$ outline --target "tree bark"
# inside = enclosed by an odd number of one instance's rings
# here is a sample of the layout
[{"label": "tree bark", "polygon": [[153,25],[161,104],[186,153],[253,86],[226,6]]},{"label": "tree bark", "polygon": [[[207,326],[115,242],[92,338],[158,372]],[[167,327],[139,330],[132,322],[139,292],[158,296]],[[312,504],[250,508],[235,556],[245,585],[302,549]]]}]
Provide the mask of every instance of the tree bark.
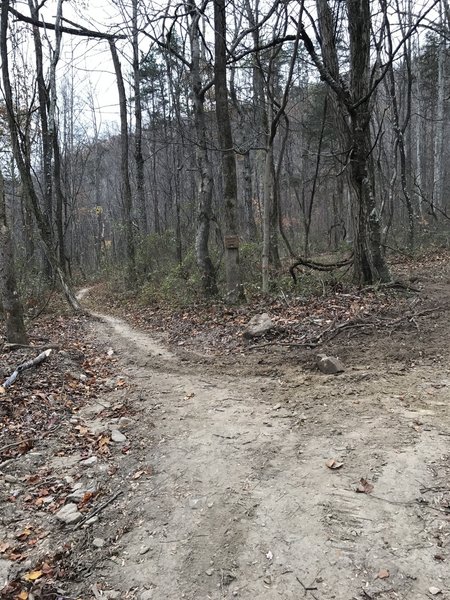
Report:
[{"label": "tree bark", "polygon": [[237,223],[237,183],[236,166],[229,108],[226,63],[226,23],[225,0],[214,0],[215,50],[214,72],[216,115],[219,143],[222,155],[222,171],[225,217],[225,261],[227,292],[227,299],[231,302],[237,302],[242,295],[239,259],[239,239]]},{"label": "tree bark", "polygon": [[354,279],[360,284],[371,284],[378,281],[385,282],[390,281],[390,273],[381,248],[381,232],[377,205],[375,199],[375,184],[370,125],[372,107],[375,91],[371,81],[370,51],[371,27],[370,0],[346,0],[347,10],[349,42],[349,65],[350,81],[347,87],[340,76],[336,45],[334,17],[327,0],[316,0],[321,38],[322,60],[317,56],[314,46],[304,27],[301,28],[301,35],[306,48],[324,80],[336,96],[336,107],[343,152],[348,152],[348,180],[353,193],[355,213],[354,224],[355,241],[354,246]]},{"label": "tree bark", "polygon": [[5,201],[4,182],[2,173],[0,171],[0,295],[2,303],[6,334],[6,342],[14,344],[27,344],[27,337],[24,322],[22,304],[18,292],[15,274],[14,258],[10,231],[6,217],[6,208]]},{"label": "tree bark", "polygon": [[146,208],[145,180],[144,175],[144,159],[142,151],[142,117],[141,86],[139,56],[139,40],[138,17],[138,0],[132,0],[132,37],[133,59],[133,77],[134,99],[135,132],[134,135],[134,156],[136,168],[136,192],[137,204],[139,215],[139,229],[144,236],[148,233],[148,228]]},{"label": "tree bark", "polygon": [[195,241],[196,257],[201,279],[202,291],[206,297],[210,297],[218,293],[215,270],[209,252],[210,227],[212,214],[212,201],[213,185],[212,166],[208,155],[207,142],[208,137],[204,109],[204,96],[200,68],[200,46],[199,15],[193,0],[189,0],[187,5],[191,18],[189,32],[191,56],[191,64],[190,71],[193,102],[194,122],[197,141],[196,148],[196,161],[197,171],[196,175],[197,191],[197,225]]},{"label": "tree bark", "polygon": [[121,66],[114,40],[109,40],[110,51],[114,67],[119,98],[120,118],[120,128],[121,134],[120,138],[121,158],[120,170],[121,172],[121,192],[123,207],[124,226],[125,232],[126,256],[125,282],[128,288],[134,288],[136,284],[135,249],[135,244],[133,232],[132,211],[132,196],[129,169],[129,138],[127,118],[127,106],[125,89]]}]

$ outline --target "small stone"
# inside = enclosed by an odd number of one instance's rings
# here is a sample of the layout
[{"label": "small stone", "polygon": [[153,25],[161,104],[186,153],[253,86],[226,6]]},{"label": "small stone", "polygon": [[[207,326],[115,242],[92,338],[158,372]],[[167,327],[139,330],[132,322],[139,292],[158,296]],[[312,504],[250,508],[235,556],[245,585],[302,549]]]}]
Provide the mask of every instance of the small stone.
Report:
[{"label": "small stone", "polygon": [[72,488],[71,493],[67,497],[67,499],[76,502],[80,502],[84,498],[86,494],[92,493],[93,495],[97,490],[96,485],[94,484],[86,488],[81,482],[77,482]]},{"label": "small stone", "polygon": [[140,555],[144,555],[150,551],[151,550],[151,546],[145,545],[140,548],[139,553]]},{"label": "small stone", "polygon": [[8,573],[10,568],[14,563],[8,560],[0,559],[0,586],[1,586],[0,590],[3,589],[3,586],[6,586],[8,579]]},{"label": "small stone", "polygon": [[324,355],[317,355],[317,365],[320,371],[326,374],[336,374],[344,371],[345,370],[342,362],[336,357],[331,357]]},{"label": "small stone", "polygon": [[140,594],[140,600],[152,600],[153,596],[153,591],[151,590],[146,590]]},{"label": "small stone", "polygon": [[69,503],[62,507],[55,515],[58,520],[67,525],[76,523],[81,520],[82,514],[77,510],[77,505],[73,503]]},{"label": "small stone", "polygon": [[12,475],[8,474],[7,474],[4,476],[5,482],[10,483],[17,483],[17,478]]},{"label": "small stone", "polygon": [[120,600],[121,596],[121,592],[116,590],[104,590],[103,592],[103,596],[109,600]]},{"label": "small stone", "polygon": [[104,547],[105,543],[105,540],[102,538],[94,538],[92,544],[93,542],[93,546],[97,548],[100,548]]},{"label": "small stone", "polygon": [[127,441],[127,439],[125,435],[121,433],[118,429],[115,429],[111,431],[111,440],[116,443],[123,443]]},{"label": "small stone", "polygon": [[437,595],[441,593],[442,591],[440,588],[432,586],[429,589],[430,594],[435,595]]},{"label": "small stone", "polygon": [[83,526],[84,529],[98,522],[99,519],[98,516],[94,516],[87,520]]},{"label": "small stone", "polygon": [[79,462],[80,466],[86,467],[90,467],[97,463],[98,459],[96,456],[92,456],[88,458]]},{"label": "small stone", "polygon": [[205,571],[205,572],[207,576],[212,576],[214,572],[214,569],[210,568]]},{"label": "small stone", "polygon": [[243,338],[250,339],[256,337],[260,337],[269,331],[274,328],[274,323],[267,313],[264,313],[259,315],[255,315],[249,322],[246,328],[243,333]]}]

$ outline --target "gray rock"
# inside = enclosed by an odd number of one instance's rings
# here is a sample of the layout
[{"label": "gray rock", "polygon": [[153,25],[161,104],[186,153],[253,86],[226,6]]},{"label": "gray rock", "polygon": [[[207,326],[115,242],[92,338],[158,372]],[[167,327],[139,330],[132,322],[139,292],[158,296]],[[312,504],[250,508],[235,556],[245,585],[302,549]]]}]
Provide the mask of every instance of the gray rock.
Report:
[{"label": "gray rock", "polygon": [[0,590],[7,584],[8,578],[8,573],[10,568],[13,564],[11,561],[0,559]]},{"label": "gray rock", "polygon": [[116,443],[123,443],[127,441],[127,439],[125,435],[121,433],[118,429],[113,429],[111,432],[111,440]]},{"label": "gray rock", "polygon": [[85,529],[90,526],[98,522],[99,519],[98,516],[93,516],[84,523],[83,528]]},{"label": "gray rock", "polygon": [[255,315],[249,322],[246,329],[244,330],[243,335],[244,338],[249,339],[256,337],[262,336],[274,327],[274,323],[267,313],[264,313],[259,315]]},{"label": "gray rock", "polygon": [[67,496],[67,500],[71,500],[72,501],[77,502],[81,501],[84,497],[86,493],[96,493],[97,489],[95,484],[91,484],[88,488],[82,482],[77,482],[72,488],[71,493]]},{"label": "gray rock", "polygon": [[85,467],[90,467],[97,463],[98,459],[96,456],[92,456],[88,458],[79,462],[79,465]]},{"label": "gray rock", "polygon": [[82,514],[77,510],[77,505],[73,503],[69,503],[60,509],[55,515],[58,520],[65,524],[72,524],[76,523],[81,520]]},{"label": "gray rock", "polygon": [[103,594],[108,600],[120,600],[121,596],[121,592],[116,590],[105,590],[104,589]]},{"label": "gray rock", "polygon": [[146,590],[140,594],[140,600],[152,600],[153,596],[153,590]]},{"label": "gray rock", "polygon": [[331,357],[321,354],[317,355],[317,365],[320,371],[326,374],[335,374],[345,371],[344,366],[340,359],[336,357]]},{"label": "gray rock", "polygon": [[104,547],[106,542],[105,541],[103,538],[94,538],[92,544],[93,542],[93,546],[97,548],[102,548]]},{"label": "gray rock", "polygon": [[5,482],[10,483],[17,483],[18,480],[17,479],[15,476],[8,474],[7,474],[4,476]]},{"label": "gray rock", "polygon": [[212,576],[214,572],[214,569],[212,568],[210,568],[205,571],[205,572],[207,576]]}]

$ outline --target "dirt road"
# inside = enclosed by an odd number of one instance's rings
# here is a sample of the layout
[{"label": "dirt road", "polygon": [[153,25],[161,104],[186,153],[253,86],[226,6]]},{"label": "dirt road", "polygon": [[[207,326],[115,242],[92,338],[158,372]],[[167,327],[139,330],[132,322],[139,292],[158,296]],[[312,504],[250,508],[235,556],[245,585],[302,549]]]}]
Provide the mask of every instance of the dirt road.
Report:
[{"label": "dirt road", "polygon": [[[145,333],[135,331],[119,319],[104,316],[93,326],[92,335],[117,354],[129,387],[112,393],[109,402],[126,402],[134,415],[124,432],[132,450],[117,459],[116,487],[124,492],[102,515],[91,536],[107,541],[108,559],[97,550],[95,567],[73,591],[80,597],[110,597],[173,600],[309,598],[318,600],[364,598],[416,600],[429,597],[450,598],[449,448],[450,432],[450,373],[447,365],[425,360],[415,366],[369,360],[365,353],[361,364],[353,357],[344,374],[329,376],[291,366],[281,376],[233,375],[218,362],[204,365],[181,358]],[[90,407],[83,415],[88,428],[103,406]],[[325,466],[329,458],[344,463],[335,471]],[[362,493],[355,492],[362,478],[370,484]],[[92,559],[86,546],[85,567]],[[151,477],[139,475],[150,467]]]}]

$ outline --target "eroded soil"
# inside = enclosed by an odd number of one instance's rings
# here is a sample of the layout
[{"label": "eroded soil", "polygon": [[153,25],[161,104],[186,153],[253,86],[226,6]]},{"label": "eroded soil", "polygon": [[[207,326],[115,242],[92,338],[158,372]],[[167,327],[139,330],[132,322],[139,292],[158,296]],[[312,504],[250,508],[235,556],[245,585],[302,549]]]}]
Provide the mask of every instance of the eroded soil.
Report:
[{"label": "eroded soil", "polygon": [[[33,524],[44,523],[49,533],[40,546],[40,556],[52,556],[58,567],[49,577],[48,594],[38,580],[24,587],[31,598],[127,598],[169,600],[311,598],[317,600],[450,598],[450,387],[448,303],[450,279],[447,265],[436,272],[420,272],[422,289],[419,309],[431,311],[395,329],[335,337],[325,351],[343,358],[347,370],[338,376],[320,374],[314,367],[314,350],[267,346],[262,349],[212,356],[167,345],[164,338],[137,330],[115,316],[97,314],[85,331],[103,357],[116,357],[117,385],[72,413],[72,426],[85,427],[100,438],[107,437],[108,453],[98,453],[95,464],[80,468],[81,455],[50,456],[47,447],[0,466],[6,487],[21,487],[4,479],[25,468],[38,470],[44,462],[69,486],[76,482],[102,491],[85,516],[94,515],[93,524],[57,525],[53,514],[33,512]],[[17,579],[41,565],[35,556],[26,562],[0,560],[1,579]],[[8,509],[0,527],[0,540],[8,539],[8,530],[24,527],[26,518]],[[119,426],[127,441],[111,443],[107,432]],[[4,597],[19,597],[17,589],[5,587]]]}]

